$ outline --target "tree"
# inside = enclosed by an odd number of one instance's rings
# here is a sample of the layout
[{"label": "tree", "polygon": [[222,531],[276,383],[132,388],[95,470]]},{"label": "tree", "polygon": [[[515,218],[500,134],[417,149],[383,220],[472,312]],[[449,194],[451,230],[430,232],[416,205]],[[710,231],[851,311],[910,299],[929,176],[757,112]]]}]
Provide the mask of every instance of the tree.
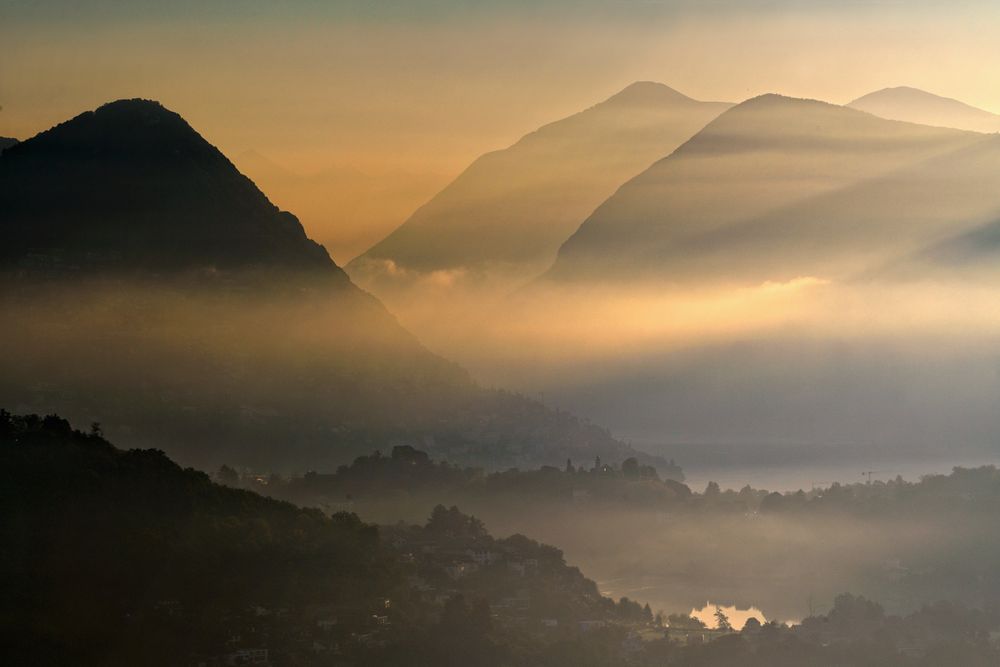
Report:
[{"label": "tree", "polygon": [[477,599],[468,604],[462,594],[456,594],[447,600],[441,615],[440,624],[444,629],[462,636],[467,639],[481,637],[489,633],[492,629],[492,622],[489,605],[485,600]]},{"label": "tree", "polygon": [[634,457],[629,457],[622,462],[621,466],[622,472],[625,478],[634,480],[639,478],[639,465],[637,459]]},{"label": "tree", "polygon": [[865,629],[873,629],[882,623],[884,619],[884,610],[880,605],[863,597],[846,593],[836,596],[833,609],[828,614],[829,621],[842,632],[849,633],[857,633]]},{"label": "tree", "polygon": [[720,630],[728,632],[733,630],[731,623],[726,615],[719,606],[716,606],[714,617],[716,621],[716,628]]},{"label": "tree", "polygon": [[239,486],[239,476],[236,470],[225,464],[223,464],[216,474],[216,479],[218,483],[228,486]]},{"label": "tree", "polygon": [[409,445],[394,446],[391,452],[391,460],[411,465],[425,465],[430,463],[430,459],[428,454]]},{"label": "tree", "polygon": [[462,514],[456,506],[446,509],[443,505],[439,505],[434,508],[425,528],[428,532],[450,537],[478,538],[487,534],[483,522],[475,517]]},{"label": "tree", "polygon": [[701,620],[685,614],[675,613],[667,616],[667,625],[671,628],[686,630],[702,630],[706,628],[705,624]]}]

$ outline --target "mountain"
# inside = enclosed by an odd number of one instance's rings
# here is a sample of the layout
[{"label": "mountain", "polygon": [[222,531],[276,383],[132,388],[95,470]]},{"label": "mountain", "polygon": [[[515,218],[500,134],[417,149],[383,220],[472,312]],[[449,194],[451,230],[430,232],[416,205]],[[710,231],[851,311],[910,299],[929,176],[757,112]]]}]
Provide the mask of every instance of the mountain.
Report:
[{"label": "mountain", "polygon": [[0,207],[6,212],[0,230],[0,258],[7,266],[42,263],[152,270],[200,269],[208,267],[281,267],[324,272],[346,283],[346,277],[331,261],[323,248],[308,238],[295,216],[278,210],[223,154],[199,135],[177,114],[146,100],[120,100],[82,114],[4,151],[0,166]]},{"label": "mountain", "polygon": [[223,461],[270,470],[336,467],[371,449],[405,443],[418,444],[451,461],[480,465],[562,464],[568,456],[620,460],[635,453],[603,429],[520,396],[476,386],[464,370],[428,351],[374,298],[355,286],[291,214],[281,211],[223,155],[176,114],[153,102],[126,99],[84,114],[0,153],[0,281],[0,313],[16,325],[0,330],[0,401],[26,411],[61,411],[74,419],[101,422],[108,433],[134,444],[164,448],[187,463],[211,466]]},{"label": "mountain", "polygon": [[18,140],[14,138],[4,137],[0,137],[0,154],[6,149],[18,143]]},{"label": "mountain", "polygon": [[455,180],[382,241],[347,266],[353,279],[383,295],[394,286],[450,277],[475,284],[485,281],[509,288],[532,277],[549,265],[559,246],[581,221],[622,183],[674,149],[730,106],[725,103],[695,101],[659,83],[637,82],[596,106],[538,129],[506,149],[482,155]]},{"label": "mountain", "polygon": [[331,167],[299,173],[254,150],[249,150],[235,156],[234,161],[238,168],[252,179],[277,205],[295,212],[314,238],[321,241],[335,259],[344,261],[357,256],[391,231],[415,209],[429,199],[447,179],[439,174],[407,171],[402,169],[389,170],[378,174],[369,174],[350,167]]},{"label": "mountain", "polygon": [[[562,247],[545,280],[552,282],[650,280],[686,283],[693,281],[743,284],[807,276],[834,277],[859,270],[858,264],[897,252],[899,242],[914,244],[994,203],[997,197],[979,187],[994,180],[993,174],[976,168],[996,163],[994,147],[976,148],[989,139],[979,134],[885,120],[855,110],[815,101],[767,95],[743,103],[724,113],[676,151],[621,187],[582,224]],[[933,198],[948,191],[954,210]],[[935,160],[961,166],[958,171],[938,168]]]},{"label": "mountain", "polygon": [[[652,613],[624,597],[618,603],[601,595],[595,583],[566,563],[560,550],[519,535],[493,539],[480,520],[438,505],[424,526],[399,524],[382,529],[344,511],[331,515],[216,484],[200,471],[182,468],[158,450],[119,450],[97,432],[81,433],[56,416],[14,416],[0,409],[0,532],[5,550],[0,561],[0,647],[6,664],[28,665],[172,666],[193,664],[398,665],[582,665],[578,658],[565,645],[566,630],[585,620],[616,628],[601,642],[617,664],[625,660],[624,635],[652,623]],[[542,617],[559,619],[555,628],[542,624]],[[488,554],[488,561],[474,562],[476,553]]]},{"label": "mountain", "polygon": [[884,118],[941,127],[948,127],[985,133],[994,133],[1000,131],[1000,116],[953,99],[940,96],[910,87],[894,87],[873,92],[850,102],[847,106]]}]

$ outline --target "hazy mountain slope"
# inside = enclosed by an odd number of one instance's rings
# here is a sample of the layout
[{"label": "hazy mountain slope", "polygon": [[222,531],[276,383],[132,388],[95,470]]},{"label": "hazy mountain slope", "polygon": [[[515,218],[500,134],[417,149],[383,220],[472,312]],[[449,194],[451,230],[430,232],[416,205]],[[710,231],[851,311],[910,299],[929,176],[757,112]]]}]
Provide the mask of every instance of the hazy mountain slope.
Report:
[{"label": "hazy mountain slope", "polygon": [[0,229],[3,288],[0,300],[4,320],[18,325],[0,329],[0,402],[26,410],[60,412],[79,420],[102,422],[109,433],[133,443],[167,448],[183,460],[209,466],[223,460],[270,469],[333,468],[362,451],[414,441],[456,461],[500,466],[541,462],[561,464],[567,456],[625,458],[632,450],[601,429],[522,397],[478,388],[461,368],[427,351],[372,297],[356,287],[290,214],[280,211],[218,151],[175,114],[155,103],[135,100],[112,103],[63,124],[0,154]]},{"label": "hazy mountain slope", "polygon": [[1000,132],[1000,116],[953,99],[940,96],[910,87],[895,87],[880,90],[861,97],[851,102],[846,106],[888,119],[911,122],[933,126],[948,127],[986,133]]},{"label": "hazy mountain slope", "polygon": [[995,285],[1000,273],[1000,206],[994,209],[994,218],[988,222],[935,241],[914,251],[901,254],[883,265],[862,274],[861,278],[866,281],[893,282],[926,281],[962,283],[966,282],[989,286]]},{"label": "hazy mountain slope", "polygon": [[276,163],[267,156],[251,150],[234,156],[233,160],[239,169],[250,177],[279,207],[294,211],[313,237],[324,245],[337,261],[346,261],[359,255],[393,230],[419,206],[427,201],[448,179],[443,175],[432,173],[413,173],[399,169],[371,175],[349,167],[335,167],[301,173]]},{"label": "hazy mountain slope", "polygon": [[680,240],[660,255],[661,262],[670,267],[671,275],[710,280],[719,278],[744,283],[786,281],[805,276],[836,280],[847,279],[885,262],[886,258],[912,252],[947,235],[978,226],[1000,214],[1000,142],[991,138],[963,148],[836,191],[810,198],[752,220]]},{"label": "hazy mountain slope", "polygon": [[[727,281],[744,279],[745,270],[729,274],[729,255],[739,251],[739,261],[757,277],[784,273],[783,262],[797,262],[802,247],[827,245],[858,233],[854,225],[827,224],[821,201],[870,180],[883,178],[903,168],[958,151],[984,139],[981,135],[884,120],[854,110],[818,102],[766,95],[743,103],[726,112],[680,148],[620,188],[590,216],[563,246],[546,279],[557,281],[634,279],[645,278],[685,281],[694,278]],[[771,252],[771,239],[785,243],[780,252]],[[701,264],[722,254],[723,261],[711,267]],[[850,203],[861,209],[867,200],[852,197]],[[880,218],[869,223],[887,222]]]},{"label": "hazy mountain slope", "polygon": [[545,126],[528,135],[509,148],[484,155],[390,235],[347,266],[352,276],[366,286],[389,286],[385,281],[399,280],[405,284],[437,272],[473,280],[498,278],[502,284],[527,279],[550,263],[560,243],[577,227],[582,220],[623,182],[681,144],[731,105],[695,101],[661,84],[640,81],[602,103],[570,117]]},{"label": "hazy mountain slope", "polygon": [[909,276],[965,278],[975,277],[996,279],[1000,273],[1000,221],[994,221],[974,229],[936,243],[916,254],[908,264]]}]

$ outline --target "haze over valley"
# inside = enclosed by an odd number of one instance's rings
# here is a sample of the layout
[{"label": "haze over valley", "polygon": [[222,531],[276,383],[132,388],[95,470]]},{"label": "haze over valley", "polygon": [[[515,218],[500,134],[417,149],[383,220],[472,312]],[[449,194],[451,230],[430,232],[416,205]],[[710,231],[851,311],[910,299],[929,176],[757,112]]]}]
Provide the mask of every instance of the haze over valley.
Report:
[{"label": "haze over valley", "polygon": [[0,240],[0,663],[16,665],[602,667],[923,667],[1000,665],[1000,539],[995,520],[1000,494],[1000,82],[999,12],[988,3],[729,3],[489,2],[284,3],[0,2]]}]

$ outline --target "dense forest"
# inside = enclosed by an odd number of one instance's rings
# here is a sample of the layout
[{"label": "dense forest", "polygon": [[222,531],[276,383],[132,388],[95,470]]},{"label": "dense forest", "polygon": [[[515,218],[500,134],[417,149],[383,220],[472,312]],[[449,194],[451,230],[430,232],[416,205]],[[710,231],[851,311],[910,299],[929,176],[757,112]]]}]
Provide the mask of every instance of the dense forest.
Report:
[{"label": "dense forest", "polygon": [[[16,416],[0,410],[0,507],[3,553],[0,571],[4,651],[14,664],[182,665],[239,663],[264,654],[275,664],[534,664],[543,655],[554,664],[566,664],[560,642],[581,623],[616,629],[609,637],[652,623],[652,611],[626,599],[615,602],[600,595],[595,584],[566,564],[559,550],[518,535],[496,541],[478,519],[438,506],[424,526],[393,526],[386,533],[348,513],[326,514],[214,483],[203,472],[181,468],[157,450],[119,450],[104,439],[97,424],[84,434],[59,417]],[[472,573],[467,554],[485,554],[481,569]]]}]

